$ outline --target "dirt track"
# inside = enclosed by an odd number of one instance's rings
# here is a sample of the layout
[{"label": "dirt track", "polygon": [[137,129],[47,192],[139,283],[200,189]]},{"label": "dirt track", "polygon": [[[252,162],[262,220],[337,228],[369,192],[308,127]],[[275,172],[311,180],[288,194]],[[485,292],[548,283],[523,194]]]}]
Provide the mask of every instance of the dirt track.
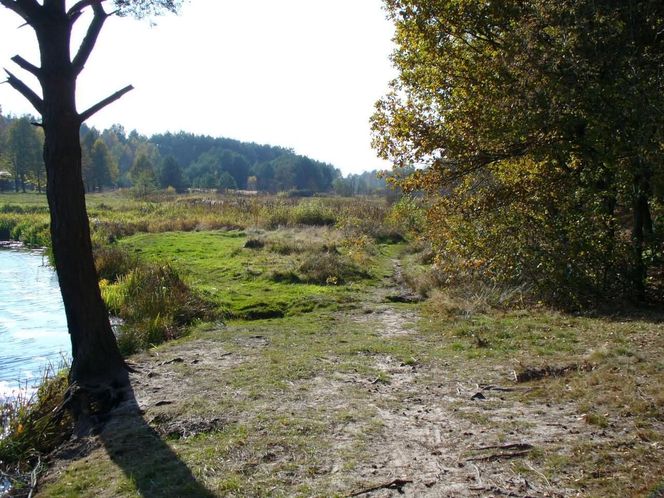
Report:
[{"label": "dirt track", "polygon": [[[267,420],[292,419],[294,425],[310,423],[320,429],[297,448],[290,446],[286,436],[281,444],[246,444],[225,458],[220,471],[191,469],[204,486],[216,495],[241,496],[245,493],[217,491],[215,483],[221,473],[233,471],[275,483],[266,495],[327,495],[379,497],[401,496],[462,497],[563,497],[580,495],[573,482],[582,475],[568,468],[558,474],[537,466],[543,454],[565,459],[578,443],[635,448],[630,428],[614,418],[607,429],[586,422],[576,403],[530,396],[530,385],[515,383],[511,365],[474,363],[453,357],[435,366],[400,361],[388,354],[364,353],[362,360],[378,375],[325,368],[327,373],[288,383],[277,392],[250,393],[250,389],[238,388],[225,381],[236,371],[258,361],[273,345],[269,335],[248,332],[243,325],[243,334],[235,335],[232,327],[225,330],[223,338],[201,338],[167,346],[134,357],[138,371],[132,378],[135,398],[148,429],[184,448],[199,435],[210,434],[240,422],[252,428],[259,442]],[[398,289],[393,284],[368,297],[364,306],[335,318],[337,328],[361,325],[384,341],[408,338],[417,341],[418,306],[392,305],[384,297]],[[124,443],[118,440],[137,422],[131,402],[118,410],[99,438],[100,444],[81,453],[87,457]],[[306,470],[301,462],[310,444],[316,471]],[[317,360],[334,365],[339,360],[332,351]],[[305,483],[309,492],[297,491]],[[325,449],[314,449],[323,440]]]}]

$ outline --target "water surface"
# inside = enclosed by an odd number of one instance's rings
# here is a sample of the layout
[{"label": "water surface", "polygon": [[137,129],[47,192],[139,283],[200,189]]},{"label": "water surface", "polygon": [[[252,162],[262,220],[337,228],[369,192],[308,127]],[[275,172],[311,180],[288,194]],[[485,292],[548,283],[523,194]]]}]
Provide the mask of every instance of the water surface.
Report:
[{"label": "water surface", "polygon": [[71,347],[67,330],[65,315],[56,275],[52,267],[48,266],[47,258],[39,251],[4,249],[0,250],[0,398],[16,394],[17,390],[33,387],[48,366],[58,367],[64,358],[68,358]]}]

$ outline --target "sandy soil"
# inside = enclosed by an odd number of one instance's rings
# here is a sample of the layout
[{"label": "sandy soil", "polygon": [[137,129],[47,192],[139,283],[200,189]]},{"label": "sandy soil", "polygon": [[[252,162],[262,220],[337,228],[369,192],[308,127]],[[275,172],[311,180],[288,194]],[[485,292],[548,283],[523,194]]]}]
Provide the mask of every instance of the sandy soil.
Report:
[{"label": "sandy soil", "polygon": [[[338,372],[293,384],[272,409],[280,413],[305,412],[309,409],[332,420],[335,414],[361,409],[371,417],[351,417],[344,423],[330,423],[332,448],[317,476],[295,476],[307,480],[315,490],[318,478],[347,496],[384,497],[559,497],[578,496],[572,482],[579,476],[570,473],[548,476],[534,463],[542,453],[564,455],[579,441],[602,444],[634,444],[629,428],[612,421],[610,430],[586,423],[575,404],[556,400],[528,397],[528,384],[516,384],[510,366],[477,367],[450,361],[432,370],[415,364],[405,364],[388,355],[367,355],[366,360],[389,379],[388,383],[359,374]],[[246,399],[247,393],[240,390],[234,392],[223,380],[226,373],[248,361],[261,349],[269,346],[269,338],[257,335],[233,340],[233,352],[224,341],[193,340],[140,355],[133,359],[138,371],[132,377],[135,397],[144,419],[161,435],[186,438],[225,426],[224,415],[211,413],[204,407],[193,417],[190,408],[194,400]],[[417,333],[414,326],[418,317],[414,307],[396,306],[385,300],[386,294],[400,293],[398,280],[392,287],[369,299],[367,305],[349,318],[368,325],[386,339]],[[265,454],[257,465],[260,472],[268,473],[290,455],[276,448]],[[131,407],[119,407],[113,422],[103,430],[112,434],[123,422],[123,410],[129,414]],[[345,459],[359,439],[363,439],[357,464],[349,467]],[[370,420],[373,429],[366,430]]]}]

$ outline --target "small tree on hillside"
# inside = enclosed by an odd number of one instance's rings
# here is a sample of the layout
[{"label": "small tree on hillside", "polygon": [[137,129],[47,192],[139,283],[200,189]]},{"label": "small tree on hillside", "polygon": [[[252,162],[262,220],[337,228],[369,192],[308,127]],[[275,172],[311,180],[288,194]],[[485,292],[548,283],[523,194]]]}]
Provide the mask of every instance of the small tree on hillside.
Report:
[{"label": "small tree on hillside", "polygon": [[111,155],[105,143],[102,139],[97,139],[93,145],[91,152],[91,170],[94,188],[100,191],[106,186],[111,186],[118,175],[118,168]]},{"label": "small tree on hillside", "polygon": [[181,165],[177,161],[171,154],[163,160],[159,173],[159,185],[164,189],[171,187],[177,191],[175,192],[181,192],[185,190],[186,186]]},{"label": "small tree on hillside", "polygon": [[26,192],[26,183],[29,176],[35,176],[38,180],[38,187],[41,192],[41,179],[43,176],[44,163],[40,155],[40,151],[42,146],[39,135],[32,124],[30,116],[25,116],[15,120],[9,127],[8,132],[8,141],[7,154],[14,179],[16,192]]},{"label": "small tree on hillside", "polygon": [[129,172],[132,183],[132,190],[136,196],[142,197],[147,195],[157,189],[157,179],[154,166],[146,154],[142,153],[136,157],[136,159]]}]

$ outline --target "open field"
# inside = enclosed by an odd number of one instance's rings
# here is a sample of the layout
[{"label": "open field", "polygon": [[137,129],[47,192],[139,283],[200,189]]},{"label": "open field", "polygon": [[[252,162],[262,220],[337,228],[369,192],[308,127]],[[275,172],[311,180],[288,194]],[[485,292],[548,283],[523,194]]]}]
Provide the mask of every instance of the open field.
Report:
[{"label": "open field", "polygon": [[[216,204],[195,200],[187,211],[173,205],[127,201],[105,194],[90,203],[98,235],[145,261],[171,265],[193,287],[220,310],[219,319],[192,325],[187,336],[132,356],[132,393],[97,437],[69,442],[50,456],[51,467],[39,489],[41,496],[478,496],[659,496],[664,468],[664,360],[664,313],[645,309],[606,316],[582,316],[523,306],[496,310],[484,295],[468,295],[464,303],[439,291],[424,300],[407,285],[427,268],[418,247],[393,235],[399,228],[383,222],[389,211],[380,201],[305,200],[299,215],[295,204],[257,204],[255,216],[226,223],[242,200]],[[373,214],[375,222],[361,224],[363,213]],[[318,223],[302,223],[307,213]],[[283,223],[270,223],[279,214]]]}]

